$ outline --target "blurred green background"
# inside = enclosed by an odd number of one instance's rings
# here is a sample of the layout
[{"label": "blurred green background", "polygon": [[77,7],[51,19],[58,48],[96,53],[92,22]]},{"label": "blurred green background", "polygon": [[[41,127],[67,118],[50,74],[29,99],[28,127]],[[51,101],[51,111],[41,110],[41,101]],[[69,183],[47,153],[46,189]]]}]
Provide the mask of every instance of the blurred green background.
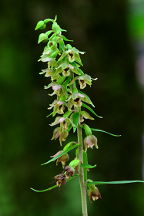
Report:
[{"label": "blurred green background", "polygon": [[[66,36],[74,41],[73,45],[86,53],[82,58],[84,65],[85,71],[93,77],[98,77],[98,81],[94,82],[93,86],[85,91],[90,95],[96,107],[95,111],[103,116],[103,119],[98,119],[90,125],[94,127],[106,130],[115,133],[123,134],[121,138],[114,138],[100,133],[96,134],[99,142],[99,151],[91,151],[90,164],[97,164],[97,168],[93,170],[91,175],[94,180],[121,180],[142,179],[142,126],[143,122],[142,115],[142,89],[137,77],[138,71],[137,63],[139,56],[137,50],[138,43],[144,41],[144,16],[137,10],[137,6],[144,9],[144,4],[138,5],[139,2],[143,3],[143,1],[108,0],[68,0],[64,1],[60,0],[33,0],[17,1],[5,0],[0,3],[0,123],[0,216],[54,216],[61,215],[80,216],[81,212],[80,193],[78,183],[74,180],[58,190],[57,189],[46,193],[34,193],[29,188],[33,186],[37,189],[42,189],[54,184],[53,176],[61,172],[61,166],[55,167],[55,163],[49,166],[40,166],[41,163],[47,161],[49,157],[59,150],[59,143],[51,141],[52,130],[49,126],[51,119],[46,118],[48,105],[51,101],[43,87],[50,80],[42,77],[38,74],[45,65],[37,62],[42,50],[42,46],[37,45],[38,32],[33,31],[38,20],[45,18],[53,18],[57,14],[59,23],[61,27],[68,30]],[[103,199],[93,203],[89,203],[89,215],[98,216],[119,216],[123,215],[140,216],[144,215],[144,185],[140,184],[133,184],[135,185],[99,186]]]}]

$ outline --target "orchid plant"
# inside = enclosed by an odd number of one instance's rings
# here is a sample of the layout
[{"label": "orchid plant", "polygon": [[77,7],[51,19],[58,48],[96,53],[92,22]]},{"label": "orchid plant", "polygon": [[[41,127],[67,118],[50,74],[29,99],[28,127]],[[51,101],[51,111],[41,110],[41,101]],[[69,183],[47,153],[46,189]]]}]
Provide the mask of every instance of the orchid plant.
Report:
[{"label": "orchid plant", "polygon": [[[52,28],[44,33],[40,33],[38,40],[38,44],[42,42],[46,44],[39,61],[46,63],[46,69],[44,69],[39,73],[50,79],[48,85],[44,86],[44,89],[51,89],[52,93],[48,95],[55,97],[53,103],[49,105],[50,114],[54,119],[50,126],[54,127],[52,140],[59,140],[60,148],[51,158],[51,159],[41,165],[46,165],[52,162],[56,162],[56,165],[61,164],[62,168],[61,172],[54,176],[55,185],[49,188],[42,190],[38,190],[31,188],[33,191],[40,192],[45,192],[64,185],[75,177],[78,177],[81,191],[82,213],[83,216],[88,216],[87,205],[87,193],[90,200],[93,201],[100,199],[101,195],[97,185],[106,184],[121,184],[139,182],[144,182],[139,180],[133,181],[112,181],[110,182],[94,181],[88,178],[88,171],[97,166],[88,164],[88,153],[89,149],[98,148],[98,142],[95,133],[102,132],[117,137],[121,136],[98,129],[92,128],[85,122],[88,120],[94,120],[94,117],[103,118],[94,111],[94,105],[89,96],[82,91],[88,86],[91,86],[93,81],[97,80],[97,78],[93,79],[90,75],[86,74],[81,68],[83,65],[80,55],[85,54],[71,45],[72,40],[67,39],[62,33],[67,31],[63,29],[57,24],[57,18],[54,19],[46,19],[38,22],[36,26],[35,30],[44,30],[49,22],[52,24]],[[70,133],[77,133],[77,139],[68,143],[66,141]],[[70,158],[69,153],[70,151],[74,151],[74,158]]]}]

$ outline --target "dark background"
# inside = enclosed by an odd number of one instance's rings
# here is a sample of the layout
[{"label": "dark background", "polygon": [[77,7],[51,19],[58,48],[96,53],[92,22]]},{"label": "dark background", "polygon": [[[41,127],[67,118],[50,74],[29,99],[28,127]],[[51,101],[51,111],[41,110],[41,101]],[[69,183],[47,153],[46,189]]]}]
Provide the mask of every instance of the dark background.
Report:
[{"label": "dark background", "polygon": [[[99,0],[95,1],[89,0],[68,0],[64,1],[48,0],[36,0],[14,1],[6,0],[0,3],[0,123],[0,216],[40,216],[44,215],[53,216],[61,215],[66,216],[68,215],[73,216],[81,215],[80,191],[77,181],[70,182],[62,188],[45,193],[38,193],[32,192],[29,188],[33,186],[38,189],[43,189],[54,184],[53,176],[61,171],[61,166],[55,167],[55,163],[48,166],[40,166],[41,163],[47,161],[49,157],[59,150],[59,143],[51,141],[52,130],[49,126],[51,119],[45,118],[48,113],[47,108],[51,100],[43,88],[44,84],[48,83],[49,79],[44,78],[38,74],[45,65],[37,62],[42,50],[42,45],[38,46],[37,43],[38,32],[33,31],[38,20],[49,18],[53,18],[57,13],[59,26],[69,31],[65,34],[68,38],[75,40],[73,45],[82,51],[86,51],[86,53],[82,58],[84,65],[84,70],[93,77],[99,77],[90,89],[89,86],[86,91],[90,96],[96,106],[95,111],[103,116],[103,119],[97,119],[91,124],[93,127],[103,129],[115,133],[122,134],[122,138],[115,138],[108,135],[97,133],[99,145],[99,150],[89,151],[91,164],[97,164],[97,168],[92,170],[93,180],[103,180],[107,181],[116,180],[123,180],[142,179],[142,145],[141,141],[142,133],[142,91],[137,81],[136,60],[136,53],[134,48],[136,43],[135,35],[129,27],[131,22],[129,18],[129,5],[127,1],[121,0]],[[140,216],[144,215],[144,187],[141,183],[131,185],[99,186],[103,199],[89,204],[89,214],[94,216],[123,215]]]}]

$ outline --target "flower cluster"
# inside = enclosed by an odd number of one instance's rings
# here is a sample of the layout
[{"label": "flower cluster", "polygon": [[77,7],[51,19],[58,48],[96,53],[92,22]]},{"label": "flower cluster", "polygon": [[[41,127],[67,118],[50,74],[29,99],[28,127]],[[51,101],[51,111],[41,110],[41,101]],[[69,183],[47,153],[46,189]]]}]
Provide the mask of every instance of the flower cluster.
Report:
[{"label": "flower cluster", "polygon": [[[46,44],[43,51],[39,61],[46,63],[47,67],[40,72],[40,74],[44,74],[45,77],[50,79],[48,84],[43,87],[46,89],[51,89],[52,91],[49,95],[55,97],[54,101],[49,105],[48,110],[52,110],[51,111],[50,115],[54,117],[54,121],[49,126],[55,126],[55,129],[53,131],[52,140],[59,140],[61,147],[63,143],[67,138],[71,130],[73,129],[73,132],[76,132],[78,125],[84,129],[86,135],[84,139],[84,144],[83,151],[87,151],[88,148],[98,147],[97,143],[97,139],[92,133],[90,128],[85,124],[85,120],[95,120],[87,111],[91,110],[90,105],[94,106],[91,100],[82,90],[86,88],[87,85],[91,87],[93,78],[87,74],[79,67],[83,66],[80,54],[85,54],[69,44],[69,40],[62,34],[65,30],[63,29],[57,24],[56,19],[46,19],[46,20],[38,22],[36,29],[37,30],[45,29],[47,23],[52,23],[52,29],[46,32],[39,35],[38,43],[45,42]],[[56,157],[56,164],[61,163],[63,168],[62,172],[54,177],[57,186],[61,187],[60,186],[66,183],[67,179],[71,178],[76,172],[79,172],[80,167],[83,162],[79,160],[78,153],[78,146],[77,146],[75,158],[67,166],[66,164],[69,159],[68,153],[62,154],[63,150],[58,151],[55,155],[51,156],[54,160]]]}]

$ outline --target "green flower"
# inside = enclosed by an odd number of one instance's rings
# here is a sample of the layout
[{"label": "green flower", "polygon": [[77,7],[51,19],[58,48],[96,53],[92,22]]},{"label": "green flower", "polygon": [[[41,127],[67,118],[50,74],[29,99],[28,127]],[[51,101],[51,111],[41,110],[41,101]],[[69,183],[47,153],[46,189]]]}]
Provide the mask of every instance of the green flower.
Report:
[{"label": "green flower", "polygon": [[50,107],[47,109],[52,109],[53,107],[53,115],[57,114],[55,113],[62,114],[63,114],[65,109],[64,102],[62,101],[55,100],[51,105],[50,103]]},{"label": "green flower", "polygon": [[86,83],[87,84],[91,86],[92,82],[92,80],[91,76],[90,76],[86,74],[85,75],[79,76],[78,79],[80,87],[80,89],[84,89],[86,87]]}]

